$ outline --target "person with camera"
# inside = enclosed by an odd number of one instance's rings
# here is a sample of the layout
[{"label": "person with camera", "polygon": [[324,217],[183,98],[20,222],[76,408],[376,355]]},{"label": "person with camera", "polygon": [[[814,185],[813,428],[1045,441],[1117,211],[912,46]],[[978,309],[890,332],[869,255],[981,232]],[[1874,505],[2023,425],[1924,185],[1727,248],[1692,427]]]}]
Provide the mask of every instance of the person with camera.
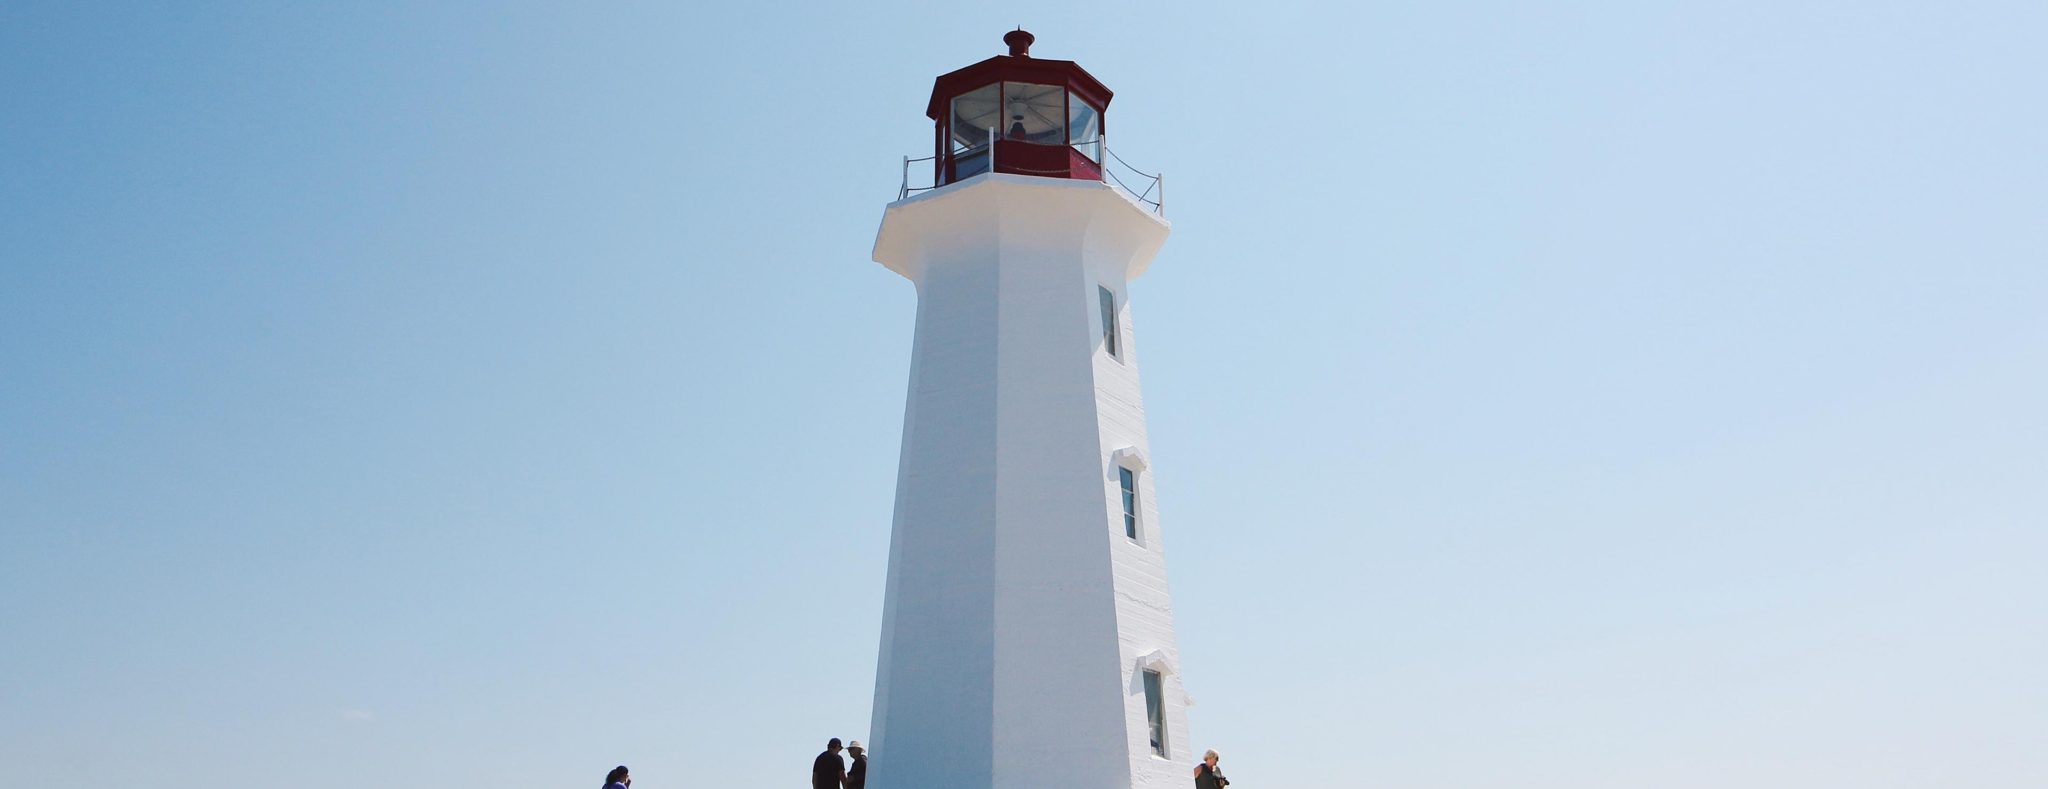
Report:
[{"label": "person with camera", "polygon": [[1197,789],[1221,789],[1228,786],[1230,782],[1220,771],[1218,764],[1220,756],[1216,750],[1211,749],[1206,752],[1202,763],[1195,768],[1194,776]]}]

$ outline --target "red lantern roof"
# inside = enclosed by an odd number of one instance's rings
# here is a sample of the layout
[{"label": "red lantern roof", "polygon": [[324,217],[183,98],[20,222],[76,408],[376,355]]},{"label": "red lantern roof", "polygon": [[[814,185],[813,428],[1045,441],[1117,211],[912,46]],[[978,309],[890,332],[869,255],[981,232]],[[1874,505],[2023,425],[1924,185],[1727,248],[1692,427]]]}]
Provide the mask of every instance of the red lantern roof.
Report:
[{"label": "red lantern roof", "polygon": [[1075,179],[1103,180],[1103,138],[1106,107],[1114,94],[1075,62],[1034,58],[1028,52],[1034,37],[1020,28],[1003,36],[1010,52],[937,77],[926,115],[935,122],[934,185],[952,183],[988,172]]},{"label": "red lantern roof", "polygon": [[954,97],[992,83],[1006,81],[1063,85],[1099,109],[1106,109],[1114,93],[1075,62],[1035,58],[1028,55],[1028,48],[1035,38],[1029,33],[1020,29],[1005,35],[1004,40],[1010,47],[1010,55],[999,55],[938,77],[928,104],[927,116],[935,121],[941,120],[948,102]]}]

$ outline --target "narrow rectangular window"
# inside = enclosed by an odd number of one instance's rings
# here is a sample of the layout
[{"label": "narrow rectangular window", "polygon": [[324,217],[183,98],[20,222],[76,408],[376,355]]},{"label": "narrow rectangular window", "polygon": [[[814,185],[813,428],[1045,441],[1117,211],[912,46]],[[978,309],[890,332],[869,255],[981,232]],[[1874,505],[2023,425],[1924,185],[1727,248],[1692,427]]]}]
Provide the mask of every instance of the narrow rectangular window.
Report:
[{"label": "narrow rectangular window", "polygon": [[1099,287],[1099,295],[1102,318],[1102,335],[1105,351],[1114,358],[1120,358],[1118,347],[1117,305],[1114,293],[1106,287]]},{"label": "narrow rectangular window", "polygon": [[1143,674],[1143,681],[1147,715],[1150,731],[1150,744],[1154,753],[1163,757],[1168,756],[1164,717],[1161,673],[1147,669]]},{"label": "narrow rectangular window", "polygon": [[1127,537],[1134,540],[1138,539],[1138,506],[1135,473],[1128,467],[1119,467],[1123,516]]}]

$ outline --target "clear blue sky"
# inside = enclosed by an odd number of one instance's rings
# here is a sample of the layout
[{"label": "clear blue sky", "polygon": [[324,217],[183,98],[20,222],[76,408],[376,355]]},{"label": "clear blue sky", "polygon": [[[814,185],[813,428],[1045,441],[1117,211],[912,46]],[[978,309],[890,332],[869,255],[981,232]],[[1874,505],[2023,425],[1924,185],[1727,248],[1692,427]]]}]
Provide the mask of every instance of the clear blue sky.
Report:
[{"label": "clear blue sky", "polygon": [[914,292],[866,257],[904,155],[926,153],[930,78],[1000,51],[1001,32],[1025,24],[1041,56],[1077,59],[1116,90],[1109,141],[1131,163],[1166,172],[1174,237],[1132,296],[1196,747],[1218,747],[1244,787],[2039,787],[2048,779],[2048,232],[2048,7],[2038,3],[1032,3],[997,12],[956,4],[12,3],[0,8],[0,786],[593,787],[611,764],[632,764],[643,786],[797,786],[825,737],[866,737]]}]

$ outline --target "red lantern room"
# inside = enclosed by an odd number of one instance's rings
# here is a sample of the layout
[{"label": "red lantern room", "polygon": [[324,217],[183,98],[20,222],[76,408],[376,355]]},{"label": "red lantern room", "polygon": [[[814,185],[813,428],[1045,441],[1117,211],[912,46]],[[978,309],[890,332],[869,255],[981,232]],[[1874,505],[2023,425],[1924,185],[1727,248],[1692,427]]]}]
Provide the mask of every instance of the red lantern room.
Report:
[{"label": "red lantern room", "polygon": [[1114,94],[1075,62],[1034,58],[1027,52],[1035,37],[1019,28],[1003,36],[1009,52],[938,77],[926,113],[936,123],[935,186],[950,183],[991,171],[1043,177],[1102,180],[1104,111]]}]

